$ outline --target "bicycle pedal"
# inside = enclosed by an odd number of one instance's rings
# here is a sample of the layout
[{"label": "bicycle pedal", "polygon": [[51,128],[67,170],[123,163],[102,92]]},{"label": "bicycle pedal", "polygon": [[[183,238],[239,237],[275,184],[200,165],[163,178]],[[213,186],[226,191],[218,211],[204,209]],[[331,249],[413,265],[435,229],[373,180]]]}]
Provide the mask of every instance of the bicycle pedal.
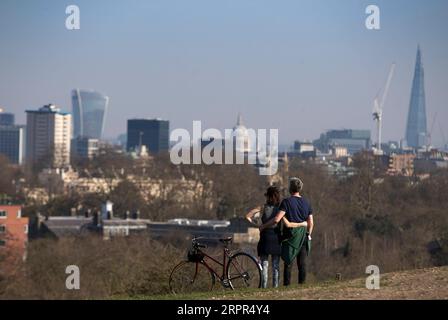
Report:
[{"label": "bicycle pedal", "polygon": [[232,285],[229,279],[225,279],[221,281],[222,284],[224,288],[232,288]]}]

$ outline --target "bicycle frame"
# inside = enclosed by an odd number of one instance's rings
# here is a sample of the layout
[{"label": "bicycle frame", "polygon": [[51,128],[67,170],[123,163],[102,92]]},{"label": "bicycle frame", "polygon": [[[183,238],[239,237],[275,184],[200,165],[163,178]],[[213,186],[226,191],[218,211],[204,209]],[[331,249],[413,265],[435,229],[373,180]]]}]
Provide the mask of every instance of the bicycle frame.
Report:
[{"label": "bicycle frame", "polygon": [[198,249],[204,256],[212,261],[222,267],[222,275],[219,275],[217,271],[210,266],[204,259],[200,262],[196,262],[198,263],[202,263],[209,271],[210,272],[222,282],[227,279],[226,272],[226,268],[231,256],[230,250],[226,247],[224,247],[223,250],[223,257],[222,262],[221,262],[209,255],[205,252],[199,249]]},{"label": "bicycle frame", "polygon": [[[233,289],[232,280],[242,277],[244,278],[245,276],[242,272],[240,276],[229,278],[226,272],[227,266],[233,255],[233,254],[229,248],[225,247],[223,249],[223,262],[221,262],[209,255],[205,252],[197,248],[204,256],[201,262],[196,262],[196,271],[195,278],[198,272],[198,264],[200,263],[204,265],[207,269],[207,270],[213,274],[213,276],[217,277],[221,283],[226,287],[229,287]],[[205,261],[205,257],[222,267],[222,275],[219,275],[217,271],[213,268]],[[234,265],[237,270],[241,268],[236,260],[236,265]],[[260,264],[257,262],[258,266]],[[259,266],[260,270],[262,268]]]}]

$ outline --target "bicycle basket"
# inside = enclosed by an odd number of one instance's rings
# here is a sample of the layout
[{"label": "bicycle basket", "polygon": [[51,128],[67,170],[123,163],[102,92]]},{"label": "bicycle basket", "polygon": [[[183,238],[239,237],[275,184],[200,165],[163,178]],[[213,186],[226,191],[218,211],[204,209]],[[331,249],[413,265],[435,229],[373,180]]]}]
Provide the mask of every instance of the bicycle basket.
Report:
[{"label": "bicycle basket", "polygon": [[199,262],[203,260],[204,256],[204,254],[195,249],[191,248],[188,252],[187,257],[188,261],[193,262]]}]

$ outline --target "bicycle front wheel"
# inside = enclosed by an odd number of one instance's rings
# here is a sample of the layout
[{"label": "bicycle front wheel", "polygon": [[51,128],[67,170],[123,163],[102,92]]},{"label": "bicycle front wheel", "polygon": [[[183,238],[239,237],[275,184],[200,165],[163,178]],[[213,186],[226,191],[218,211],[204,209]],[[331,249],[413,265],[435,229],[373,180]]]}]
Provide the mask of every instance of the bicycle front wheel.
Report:
[{"label": "bicycle front wheel", "polygon": [[175,267],[171,273],[169,281],[169,286],[171,293],[176,294],[185,294],[197,292],[210,291],[212,290],[215,283],[215,277],[202,262],[197,262],[183,261]]},{"label": "bicycle front wheel", "polygon": [[249,288],[261,288],[261,267],[257,261],[254,257],[246,253],[237,253],[231,257],[228,264],[226,273],[227,277],[230,281],[234,289]]}]

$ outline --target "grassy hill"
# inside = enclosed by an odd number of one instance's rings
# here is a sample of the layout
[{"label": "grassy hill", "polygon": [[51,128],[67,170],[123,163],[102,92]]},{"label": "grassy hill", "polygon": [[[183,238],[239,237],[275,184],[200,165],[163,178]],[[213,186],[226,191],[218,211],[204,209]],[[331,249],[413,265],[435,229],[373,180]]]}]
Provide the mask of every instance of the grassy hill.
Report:
[{"label": "grassy hill", "polygon": [[286,288],[259,290],[207,292],[181,296],[168,295],[160,296],[143,296],[133,297],[133,299],[235,299],[239,300],[274,299],[288,300],[293,299],[331,299],[329,300],[347,299],[448,299],[448,267],[419,269],[385,274],[381,276],[380,286],[380,290],[369,290],[365,288],[365,278],[346,281],[334,281],[315,284],[310,284],[299,287],[293,286]]}]

